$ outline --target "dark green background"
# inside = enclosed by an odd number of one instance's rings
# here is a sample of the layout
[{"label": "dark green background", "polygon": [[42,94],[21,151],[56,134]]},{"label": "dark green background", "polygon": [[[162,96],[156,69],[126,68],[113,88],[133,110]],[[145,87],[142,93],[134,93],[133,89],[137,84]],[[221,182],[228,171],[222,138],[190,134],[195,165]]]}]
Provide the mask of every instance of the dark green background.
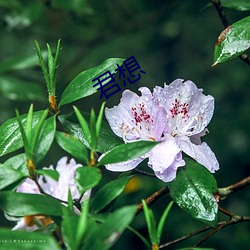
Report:
[{"label": "dark green background", "polygon": [[[249,157],[250,146],[249,142],[250,136],[249,128],[250,120],[249,104],[250,104],[249,66],[237,58],[227,63],[212,68],[214,44],[223,27],[214,7],[203,8],[209,1],[186,1],[176,0],[170,1],[130,0],[126,1],[74,0],[70,1],[62,0],[41,1],[0,0],[0,64],[10,58],[21,57],[25,58],[35,53],[33,40],[37,39],[42,48],[46,50],[46,42],[55,48],[58,38],[62,39],[62,48],[59,58],[59,67],[57,73],[57,96],[59,100],[65,87],[78,73],[99,64],[108,58],[114,57],[127,58],[133,55],[146,73],[139,82],[126,87],[135,91],[142,86],[147,86],[152,90],[155,85],[162,86],[164,82],[169,83],[177,78],[189,79],[196,83],[198,87],[203,88],[205,94],[209,94],[215,97],[216,103],[214,117],[208,127],[210,132],[204,139],[214,151],[220,163],[220,169],[215,175],[219,187],[223,187],[233,183],[249,175],[250,164]],[[249,223],[244,223],[225,229],[214,236],[203,245],[225,250],[246,249],[249,245]],[[170,215],[161,241],[165,242],[193,231],[203,226],[200,222],[196,222],[174,205]],[[164,185],[160,180],[154,180],[147,177],[141,177],[141,186],[136,192],[122,196],[119,204],[135,203],[146,197]],[[221,202],[221,206],[236,214],[243,215],[249,215],[250,210],[249,201],[249,193],[247,189],[231,195],[227,200]],[[0,90],[0,124],[15,115],[14,109],[18,108],[21,113],[26,113],[30,103],[11,99]],[[46,94],[44,81],[39,66],[22,70],[8,70],[0,75],[10,77],[40,85]],[[112,249],[144,249],[135,236],[126,233]],[[76,103],[79,109],[89,111],[92,106],[98,111],[102,102],[98,93]],[[47,157],[42,163],[41,167],[54,163],[65,153],[54,144]],[[250,12],[237,12],[226,8],[226,13],[232,23],[248,15]],[[169,198],[162,198],[152,207],[158,218],[168,202]],[[142,214],[135,219],[135,227],[146,233],[145,223]],[[107,106],[111,107],[118,104],[121,93],[117,93],[107,100]],[[46,103],[34,100],[36,111],[46,107]],[[73,111],[71,104],[62,108],[61,113]],[[189,246],[196,242],[194,238],[188,243],[180,244],[176,247]],[[104,171],[107,178],[115,178],[117,174]],[[5,226],[6,219],[1,218]],[[222,215],[219,219],[225,219]]]}]

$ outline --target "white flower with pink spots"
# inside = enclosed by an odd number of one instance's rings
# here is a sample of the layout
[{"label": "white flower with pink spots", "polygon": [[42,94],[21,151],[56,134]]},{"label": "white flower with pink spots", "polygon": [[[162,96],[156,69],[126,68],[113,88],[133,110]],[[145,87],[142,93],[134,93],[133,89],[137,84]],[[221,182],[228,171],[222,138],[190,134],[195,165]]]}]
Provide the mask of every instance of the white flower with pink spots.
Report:
[{"label": "white flower with pink spots", "polygon": [[113,164],[107,164],[106,168],[112,171],[127,171],[133,169],[146,158],[149,158],[148,165],[154,171],[156,176],[165,182],[169,182],[175,179],[178,167],[184,166],[185,162],[182,156],[182,151],[204,166],[213,173],[219,169],[219,164],[214,154],[210,148],[205,142],[201,142],[201,136],[205,135],[207,126],[211,119],[214,111],[214,98],[209,95],[207,96],[202,93],[203,89],[198,89],[193,82],[177,79],[169,85],[162,87],[155,87],[152,94],[147,87],[140,87],[141,97],[129,90],[124,91],[119,105],[105,110],[106,117],[112,129],[117,136],[122,137],[125,143],[141,140],[163,141],[153,148],[148,154],[130,161]]}]

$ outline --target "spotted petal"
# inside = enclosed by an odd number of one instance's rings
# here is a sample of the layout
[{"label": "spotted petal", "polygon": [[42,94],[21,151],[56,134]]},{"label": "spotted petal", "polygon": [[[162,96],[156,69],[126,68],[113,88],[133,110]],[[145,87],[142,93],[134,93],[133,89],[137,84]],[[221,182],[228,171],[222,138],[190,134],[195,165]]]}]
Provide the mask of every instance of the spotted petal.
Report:
[{"label": "spotted petal", "polygon": [[183,136],[189,136],[197,134],[204,130],[210,121],[212,117],[214,110],[214,98],[209,95],[204,95],[202,89],[198,89],[195,84],[191,81],[185,81],[181,79],[177,79],[169,85],[164,86],[164,88],[160,87],[155,87],[153,95],[157,103],[165,108],[168,114],[168,119],[171,132],[173,136],[179,135]]},{"label": "spotted petal", "polygon": [[161,107],[154,103],[152,95],[148,88],[145,87],[140,89],[142,96],[138,96],[138,95],[129,90],[124,91],[119,105],[109,109],[106,108],[105,113],[107,119],[112,129],[116,135],[123,138],[125,142],[144,139],[145,140],[158,140],[161,136],[164,129],[166,125],[166,111]]}]

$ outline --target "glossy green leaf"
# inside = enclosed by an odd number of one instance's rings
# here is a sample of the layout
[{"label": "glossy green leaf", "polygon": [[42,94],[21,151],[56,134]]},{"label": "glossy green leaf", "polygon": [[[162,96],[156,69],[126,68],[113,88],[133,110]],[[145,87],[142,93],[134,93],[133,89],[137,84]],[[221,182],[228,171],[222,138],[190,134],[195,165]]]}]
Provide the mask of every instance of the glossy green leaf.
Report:
[{"label": "glossy green leaf", "polygon": [[79,110],[78,109],[77,107],[73,106],[75,112],[83,133],[84,137],[85,137],[87,142],[90,147],[91,144],[91,135],[90,131],[89,126],[86,120]]},{"label": "glossy green leaf", "polygon": [[39,137],[37,153],[37,161],[39,162],[45,157],[51,146],[53,142],[55,136],[56,126],[56,117],[54,116],[46,120],[45,121],[43,125],[41,133]]},{"label": "glossy green leaf", "polygon": [[26,165],[26,157],[25,153],[21,153],[23,154],[16,155],[12,157],[11,157],[4,162],[4,165],[8,166],[10,168],[17,170],[27,176],[29,175],[29,172]]},{"label": "glossy green leaf", "polygon": [[27,82],[13,77],[1,76],[0,79],[0,93],[7,98],[11,100],[20,101],[39,101],[41,102],[46,100],[43,88],[39,85],[34,83]]},{"label": "glossy green leaf", "polygon": [[113,73],[117,67],[116,63],[117,64],[121,65],[125,59],[117,58],[106,59],[102,64],[88,70],[84,71],[79,74],[72,80],[64,91],[62,95],[61,100],[59,106],[74,102],[75,101],[93,94],[97,92],[97,88],[92,86],[96,83],[94,83],[91,81],[100,75],[108,71],[108,70]]},{"label": "glossy green leaf", "polygon": [[25,175],[21,173],[21,172],[9,167],[5,165],[0,164],[0,190],[1,190],[10,185],[14,183],[19,180],[21,180],[25,178]]},{"label": "glossy green leaf", "polygon": [[64,242],[67,247],[67,249],[80,249],[79,246],[81,245],[82,239],[86,231],[88,223],[88,201],[84,201],[81,214],[80,216],[73,216],[65,217],[62,223],[62,231]]},{"label": "glossy green leaf", "polygon": [[217,223],[218,205],[213,195],[215,192],[216,194],[218,190],[216,181],[214,177],[205,167],[194,161],[190,159],[185,159],[186,163],[186,167],[179,168],[176,179],[168,184],[170,191],[170,195],[178,205],[182,209],[198,220],[199,220],[212,227],[216,227]]},{"label": "glossy green leaf", "polygon": [[1,192],[0,195],[0,208],[5,212],[12,216],[16,216],[35,215],[41,214],[55,216],[62,216],[63,214],[63,210],[67,208],[64,206],[59,202],[51,197],[43,195],[12,192]]},{"label": "glossy green leaf", "polygon": [[98,212],[100,211],[108,205],[116,198],[122,193],[128,181],[132,176],[125,176],[127,177],[122,177],[108,183],[98,190],[92,201],[91,206],[91,207],[94,212]]},{"label": "glossy green leaf", "polygon": [[113,149],[109,152],[102,158],[98,164],[99,166],[114,163],[126,161],[134,159],[143,155],[150,151],[152,148],[158,144],[158,142],[150,141],[138,141],[134,142],[120,145]]},{"label": "glossy green leaf", "polygon": [[101,170],[95,167],[80,167],[82,168],[77,168],[75,175],[75,178],[78,189],[81,194],[82,194],[89,189],[95,187],[100,181],[102,177]]},{"label": "glossy green leaf", "polygon": [[[0,126],[0,156],[2,156],[6,154],[14,151],[22,147],[23,143],[21,135],[19,128],[19,125],[16,117],[8,120]],[[34,112],[33,123],[33,127],[37,124],[42,115],[44,111],[37,111],[39,112]],[[27,114],[20,116],[23,124],[26,124]]]},{"label": "glossy green leaf", "polygon": [[83,250],[96,249],[100,249],[104,250],[108,249],[115,243],[126,228],[131,222],[134,218],[137,207],[135,206],[126,206],[115,211],[107,217],[103,224],[93,227],[88,236],[86,240],[86,244],[84,245]]},{"label": "glossy green leaf", "polygon": [[61,249],[52,236],[46,234],[34,232],[18,231],[12,231],[2,228],[0,228],[0,233],[1,237],[0,241],[0,249],[3,250],[9,249],[12,250],[29,250],[33,249],[40,250],[59,250]]},{"label": "glossy green leaf", "polygon": [[42,175],[48,177],[49,177],[54,180],[57,181],[58,181],[59,177],[59,173],[55,170],[49,169],[38,169],[37,171],[36,169],[36,174]]},{"label": "glossy green leaf", "polygon": [[145,201],[143,200],[142,199],[143,209],[144,213],[148,229],[148,231],[150,239],[152,245],[159,243],[157,242],[157,238],[156,221],[154,215],[151,209],[149,209]]},{"label": "glossy green leaf", "polygon": [[[100,132],[99,140],[97,146],[97,151],[101,153],[102,153],[106,152],[119,145],[123,144],[123,143],[122,139],[116,136],[110,128],[111,127],[107,124],[108,123],[103,121],[102,124]],[[89,145],[76,118],[73,112],[71,114],[59,116],[59,119],[63,126],[69,133],[73,135],[77,138],[85,145],[89,148]],[[84,117],[88,119],[90,118],[88,113],[83,113]]]},{"label": "glossy green leaf", "polygon": [[79,217],[77,216],[72,216],[68,217],[65,217],[62,223],[62,233],[65,245],[66,245],[67,249],[72,250],[76,250],[77,248],[76,236],[77,230],[77,226],[79,221]]},{"label": "glossy green leaf", "polygon": [[233,9],[240,11],[246,11],[250,10],[250,1],[248,0],[221,0],[221,3],[223,7],[225,7]]},{"label": "glossy green leaf", "polygon": [[228,27],[223,31],[222,32],[219,36],[215,46],[214,57],[214,62],[213,66],[219,63],[225,62],[240,55],[250,47],[250,16],[249,16],[245,18],[244,18]]},{"label": "glossy green leaf", "polygon": [[88,165],[88,153],[85,145],[78,139],[74,136],[67,133],[61,132],[56,132],[56,139],[61,148],[63,149],[70,154],[76,159],[83,164],[84,164]]}]

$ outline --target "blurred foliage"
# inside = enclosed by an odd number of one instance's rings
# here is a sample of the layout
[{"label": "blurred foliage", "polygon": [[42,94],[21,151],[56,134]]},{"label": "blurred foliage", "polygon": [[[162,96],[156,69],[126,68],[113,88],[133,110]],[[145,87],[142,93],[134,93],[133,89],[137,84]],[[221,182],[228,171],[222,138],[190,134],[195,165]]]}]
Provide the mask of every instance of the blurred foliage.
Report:
[{"label": "blurred foliage", "polygon": [[[206,135],[206,140],[215,153],[220,163],[220,171],[215,175],[219,187],[223,187],[239,180],[250,174],[249,145],[250,136],[249,127],[250,122],[249,107],[250,103],[249,66],[237,59],[215,67],[211,67],[215,42],[220,32],[224,29],[214,8],[207,6],[208,1],[152,0],[103,1],[93,0],[0,0],[0,27],[1,31],[0,44],[0,124],[14,116],[14,109],[18,108],[22,114],[27,110],[31,100],[35,103],[36,110],[44,109],[45,87],[42,72],[38,66],[34,48],[34,39],[42,45],[49,43],[52,48],[56,47],[57,40],[61,38],[62,48],[59,58],[59,67],[57,71],[57,95],[60,96],[65,88],[77,74],[99,64],[108,58],[127,58],[133,55],[146,73],[138,83],[126,86],[134,91],[143,85],[152,89],[155,85],[163,85],[164,82],[168,83],[177,78],[190,79],[204,89],[205,94],[210,94],[215,97],[216,103],[215,113],[209,128],[210,134]],[[213,237],[202,246],[207,247],[213,246],[218,249],[246,249],[249,245],[249,222],[228,228]],[[169,216],[166,226],[169,230],[164,233],[162,237],[163,242],[179,237],[199,228],[202,224],[193,220],[175,205]],[[138,189],[124,195],[120,202],[126,204],[137,203],[165,184],[152,178],[152,183],[148,183],[148,177],[138,177]],[[221,203],[223,207],[236,214],[246,215],[249,211],[249,192],[240,191]],[[137,236],[125,233],[113,249],[145,249]],[[76,103],[78,107],[85,111],[89,111],[92,106],[98,111],[102,101],[98,93]],[[45,160],[41,163],[41,167],[54,163],[65,153],[55,144]],[[242,12],[226,9],[230,22],[233,23],[250,14],[249,11]],[[155,203],[152,207],[157,218],[157,213],[162,214],[169,200],[165,197]],[[147,233],[144,217],[141,213],[134,222],[137,229],[142,233]],[[117,105],[122,93],[118,93],[107,100],[107,106]],[[28,98],[18,94],[19,88],[39,90],[38,94],[34,96],[32,91],[24,93]],[[111,179],[118,175],[104,170],[104,175]],[[71,106],[61,108],[67,111],[73,111]],[[179,243],[178,247],[185,246]],[[9,226],[14,224],[5,224]]]}]

